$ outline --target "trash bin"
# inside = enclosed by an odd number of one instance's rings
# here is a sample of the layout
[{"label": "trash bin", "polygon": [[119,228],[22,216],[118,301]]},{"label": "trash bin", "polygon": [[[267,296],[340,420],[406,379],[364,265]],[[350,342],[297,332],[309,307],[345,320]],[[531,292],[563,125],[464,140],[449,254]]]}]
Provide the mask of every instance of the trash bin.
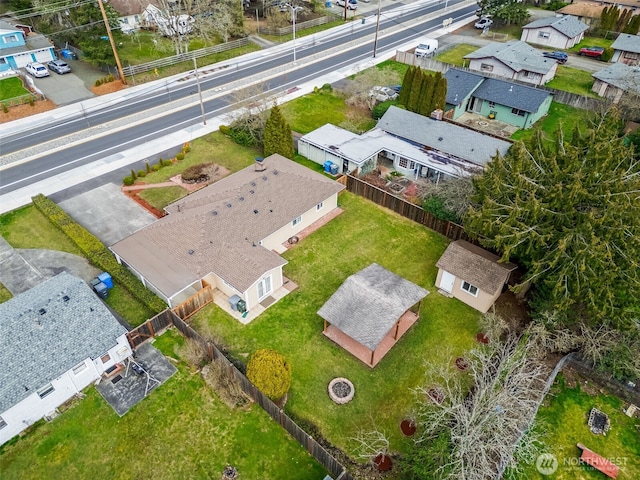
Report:
[{"label": "trash bin", "polygon": [[108,289],[113,288],[113,282],[112,278],[110,274],[106,272],[104,272],[98,276],[98,279],[102,282],[107,286]]},{"label": "trash bin", "polygon": [[361,21],[362,24],[365,24],[365,18],[363,17]]},{"label": "trash bin", "polygon": [[331,167],[330,168],[330,172],[332,175],[336,175],[338,172],[338,165],[332,163]]},{"label": "trash bin", "polygon": [[108,289],[106,285],[102,282],[98,282],[93,288],[97,295],[101,297],[102,298],[107,298],[108,294]]},{"label": "trash bin", "polygon": [[241,297],[237,295],[234,295],[229,298],[229,302],[230,306],[233,311],[239,311],[238,304],[242,301]]},{"label": "trash bin", "polygon": [[326,7],[330,8],[332,7],[332,3],[331,1],[327,1],[325,5],[326,5]]},{"label": "trash bin", "polygon": [[324,162],[323,167],[324,165],[324,170],[326,173],[330,173],[331,169],[331,165],[333,165],[333,162],[329,160],[328,160]]},{"label": "trash bin", "polygon": [[65,49],[61,50],[61,56],[66,59],[70,59],[77,60],[78,58],[77,54],[72,50],[70,49]]}]

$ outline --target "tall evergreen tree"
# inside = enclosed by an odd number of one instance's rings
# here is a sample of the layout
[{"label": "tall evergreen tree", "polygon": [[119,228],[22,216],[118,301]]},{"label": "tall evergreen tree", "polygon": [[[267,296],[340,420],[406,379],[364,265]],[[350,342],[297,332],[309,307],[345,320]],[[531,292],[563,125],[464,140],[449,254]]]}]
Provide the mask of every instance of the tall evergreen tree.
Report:
[{"label": "tall evergreen tree", "polygon": [[433,97],[432,110],[440,109],[444,111],[446,105],[447,83],[447,79],[442,75],[438,81],[438,82],[434,91]]},{"label": "tall evergreen tree", "polygon": [[502,253],[502,260],[516,259],[528,269],[523,282],[530,282],[544,295],[547,308],[567,313],[569,317],[584,315],[592,321],[602,322],[610,320],[621,326],[638,316],[638,299],[640,295],[640,162],[634,159],[633,150],[619,135],[620,123],[616,112],[612,111],[598,119],[586,133],[567,140],[559,129],[555,150],[546,146],[539,132],[527,146],[517,141],[505,156],[497,155],[488,165],[483,175],[474,182],[474,203],[465,220],[465,226],[472,235],[479,236],[481,243]]},{"label": "tall evergreen tree", "polygon": [[419,110],[420,100],[420,95],[422,86],[425,76],[421,69],[417,68],[416,72],[414,74],[412,81],[411,89],[409,93],[409,97],[406,106],[409,111],[416,112]]},{"label": "tall evergreen tree", "polygon": [[408,102],[410,92],[413,80],[413,77],[418,69],[414,66],[410,66],[404,76],[400,92],[397,100],[399,104],[406,106]]},{"label": "tall evergreen tree", "polygon": [[294,148],[290,125],[287,123],[278,106],[275,104],[271,110],[270,115],[266,123],[264,133],[264,155],[268,156],[272,154],[277,153],[287,158],[292,159],[294,155]]},{"label": "tall evergreen tree", "polygon": [[435,87],[435,79],[433,75],[428,74],[424,74],[424,77],[421,89],[419,101],[419,107],[416,113],[418,113],[425,116],[429,116],[431,112],[431,105],[434,91]]},{"label": "tall evergreen tree", "polygon": [[624,27],[623,32],[624,33],[635,35],[640,31],[640,15],[635,15],[630,18],[630,19],[626,26]]}]

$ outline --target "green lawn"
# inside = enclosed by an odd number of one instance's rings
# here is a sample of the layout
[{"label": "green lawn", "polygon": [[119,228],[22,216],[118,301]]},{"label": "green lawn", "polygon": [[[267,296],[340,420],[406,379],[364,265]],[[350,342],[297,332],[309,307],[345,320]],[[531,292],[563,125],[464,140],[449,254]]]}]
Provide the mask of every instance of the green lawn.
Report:
[{"label": "green lawn", "polygon": [[591,72],[561,65],[558,65],[557,71],[553,80],[546,84],[548,87],[581,95],[591,97],[598,97],[595,93],[591,91],[594,81]]},{"label": "green lawn", "polygon": [[580,49],[584,47],[595,46],[607,48],[611,46],[614,40],[615,39],[607,39],[599,37],[585,37],[582,41],[567,51],[575,52],[579,52]]},{"label": "green lawn", "polygon": [[[50,423],[40,422],[24,437],[3,447],[0,456],[1,479],[48,479],[67,478],[101,480],[123,479],[218,479],[226,465],[235,465],[241,478],[249,480],[276,479],[321,480],[326,472],[310,455],[256,404],[238,409],[231,409],[221,402],[211,390],[206,387],[199,374],[180,361],[177,373],[120,419],[93,387],[86,389],[87,396]],[[185,341],[174,330],[156,339],[155,345],[167,355],[175,357],[174,346]]]},{"label": "green lawn", "polygon": [[510,137],[515,140],[521,140],[526,141],[532,137],[536,128],[540,128],[546,135],[549,140],[554,144],[555,133],[561,124],[565,135],[571,135],[576,125],[580,124],[584,127],[585,115],[585,111],[566,105],[555,102],[552,102],[547,116],[537,122],[533,128],[525,130],[519,130]]},{"label": "green lawn", "polygon": [[[589,467],[577,464],[577,459],[581,453],[576,444],[581,443],[600,455],[613,461],[621,468],[618,480],[637,480],[640,476],[640,433],[638,427],[640,420],[627,417],[621,411],[626,405],[616,397],[604,394],[592,395],[581,390],[580,382],[567,385],[563,376],[559,375],[554,386],[545,400],[545,404],[539,411],[538,418],[543,422],[539,428],[543,429],[546,451],[556,456],[559,462],[559,468],[553,476],[542,476],[532,464],[521,478],[531,480],[550,478],[561,480],[600,480],[606,478],[602,473],[593,470]],[[589,412],[594,407],[608,415],[611,422],[611,428],[606,436],[591,433],[587,424]]]},{"label": "green lawn", "polygon": [[17,97],[28,94],[30,93],[24,87],[22,81],[19,77],[13,77],[0,80],[0,101],[9,99]]},{"label": "green lawn", "polygon": [[[282,353],[292,362],[293,381],[286,410],[304,425],[313,424],[333,444],[352,454],[355,446],[352,439],[360,429],[370,430],[376,425],[387,433],[394,451],[405,452],[409,442],[403,439],[399,427],[400,422],[412,409],[414,399],[410,389],[421,383],[423,358],[447,362],[450,351],[459,354],[474,346],[479,314],[457,300],[444,297],[435,292],[436,263],[448,243],[444,237],[350,193],[342,193],[339,199],[343,213],[284,254],[289,263],[284,270],[285,275],[300,287],[245,327],[215,306],[209,306],[196,315],[193,322],[196,328],[207,330],[226,345],[235,357],[246,361],[251,353],[260,348],[273,348]],[[431,291],[422,303],[421,318],[376,367],[371,369],[323,336],[323,321],[316,313],[347,277],[372,263],[377,263]],[[327,384],[336,376],[345,376],[355,384],[355,399],[347,405],[337,406],[327,396]]]},{"label": "green lawn", "polygon": [[463,57],[478,49],[479,47],[472,45],[464,44],[460,44],[437,55],[436,55],[435,59],[441,62],[448,63],[457,66],[467,66],[468,62]]}]

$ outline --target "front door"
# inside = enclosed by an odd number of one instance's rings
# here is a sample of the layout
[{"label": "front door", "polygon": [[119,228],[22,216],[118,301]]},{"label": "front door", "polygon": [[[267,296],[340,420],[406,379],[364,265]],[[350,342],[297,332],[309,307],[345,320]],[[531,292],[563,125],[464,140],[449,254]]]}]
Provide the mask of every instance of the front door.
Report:
[{"label": "front door", "polygon": [[444,270],[443,270],[439,288],[447,292],[447,293],[451,293],[452,292],[455,279],[454,275]]}]

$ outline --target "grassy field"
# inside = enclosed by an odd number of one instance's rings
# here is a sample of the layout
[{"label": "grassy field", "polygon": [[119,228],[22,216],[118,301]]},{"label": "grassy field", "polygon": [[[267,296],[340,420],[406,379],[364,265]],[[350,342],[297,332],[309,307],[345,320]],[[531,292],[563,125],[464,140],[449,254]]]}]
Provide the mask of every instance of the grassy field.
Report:
[{"label": "grassy field", "polygon": [[586,71],[565,66],[559,65],[555,76],[553,80],[546,84],[548,87],[581,95],[591,97],[598,97],[595,93],[591,91],[594,81],[591,73]]},{"label": "grassy field", "polygon": [[[324,469],[292,438],[256,404],[231,410],[205,385],[199,374],[180,361],[177,373],[120,419],[93,386],[86,390],[87,397],[74,405],[51,423],[40,422],[24,437],[3,447],[0,456],[0,468],[2,480],[71,478],[96,480],[105,479],[218,479],[227,464],[238,468],[240,478],[249,480],[276,479],[321,480],[325,474]],[[176,357],[175,347],[184,341],[174,330],[156,339],[155,345],[166,355]]]},{"label": "grassy field", "polygon": [[567,51],[578,52],[582,48],[591,46],[595,46],[607,48],[611,46],[614,40],[615,39],[607,39],[599,37],[585,37],[582,41]]},{"label": "grassy field", "polygon": [[25,95],[29,93],[24,87],[22,81],[19,77],[13,77],[0,80],[0,101],[9,99],[20,96]]},{"label": "grassy field", "polygon": [[[352,439],[360,429],[369,430],[376,425],[388,435],[393,451],[405,452],[409,442],[402,437],[399,427],[400,421],[412,411],[414,398],[410,389],[421,383],[423,358],[448,362],[449,353],[458,354],[474,346],[479,314],[457,300],[441,296],[435,292],[436,262],[449,242],[444,237],[349,193],[342,193],[339,201],[345,212],[284,254],[289,263],[284,270],[285,275],[300,287],[245,327],[215,306],[207,307],[194,317],[193,324],[223,342],[237,358],[246,361],[251,353],[260,348],[273,348],[282,353],[290,360],[293,370],[293,382],[286,409],[303,424],[312,423],[333,444],[353,455],[355,445]],[[374,262],[432,291],[422,302],[421,318],[376,367],[372,370],[322,335],[323,321],[316,313],[347,277]],[[347,405],[337,406],[327,396],[327,385],[331,379],[340,376],[348,377],[355,385],[355,399]]]},{"label": "grassy field", "polygon": [[479,47],[471,45],[465,44],[459,44],[454,47],[443,52],[439,54],[435,57],[438,61],[451,64],[457,66],[467,66],[468,62],[463,57],[478,49]]},{"label": "grassy field", "polygon": [[[621,468],[618,480],[636,480],[640,478],[640,434],[638,430],[640,420],[627,417],[621,411],[626,405],[616,397],[602,393],[594,395],[582,390],[587,387],[593,390],[588,384],[583,388],[579,382],[567,380],[560,374],[539,412],[538,418],[542,423],[540,428],[544,429],[546,452],[555,455],[560,463],[556,473],[551,477],[541,475],[532,464],[521,478],[529,480],[551,478],[559,480],[594,480],[606,478],[602,473],[595,471],[590,467],[578,464],[577,460],[581,453],[576,444],[581,443],[602,456],[611,460]],[[611,428],[606,436],[593,434],[589,429],[587,421],[590,410],[594,407],[608,415],[611,422]]]},{"label": "grassy field", "polygon": [[526,130],[519,130],[510,137],[515,140],[521,140],[526,141],[532,137],[536,128],[540,128],[545,133],[551,144],[554,143],[555,134],[561,124],[564,133],[570,136],[576,125],[579,124],[584,126],[585,119],[585,111],[566,105],[555,102],[552,102],[547,116],[537,122],[534,128]]}]

